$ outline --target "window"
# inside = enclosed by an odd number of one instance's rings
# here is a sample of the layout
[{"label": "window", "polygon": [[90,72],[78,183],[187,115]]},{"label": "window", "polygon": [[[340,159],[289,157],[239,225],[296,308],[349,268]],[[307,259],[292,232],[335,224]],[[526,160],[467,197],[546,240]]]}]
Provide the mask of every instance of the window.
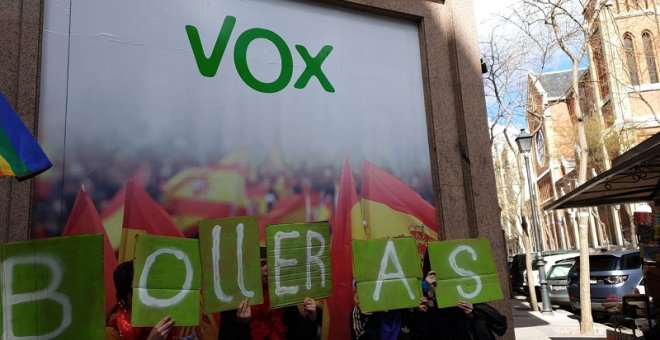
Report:
[{"label": "window", "polygon": [[616,257],[609,255],[598,255],[594,256],[590,256],[589,261],[590,271],[602,271],[613,270],[616,268],[618,260]]},{"label": "window", "polygon": [[646,63],[648,69],[649,75],[649,79],[650,83],[658,83],[658,78],[654,51],[652,39],[650,32],[646,31],[642,34],[642,38]]},{"label": "window", "polygon": [[637,253],[633,253],[635,254],[631,254],[622,256],[621,261],[621,269],[623,270],[636,269],[640,268],[642,264],[642,260],[639,254]]},{"label": "window", "polygon": [[542,130],[539,130],[536,134],[535,142],[536,144],[536,154],[537,160],[538,162],[541,166],[545,164],[545,156],[546,152],[544,140],[544,136]]},{"label": "window", "polygon": [[[609,87],[605,63],[602,51],[603,51],[603,43],[600,37],[599,27],[598,29],[597,27],[591,39],[593,46],[592,45],[593,58],[595,66],[595,70],[598,82],[600,93],[601,100],[605,98],[609,95]],[[599,26],[596,22],[593,26]]]},{"label": "window", "polygon": [[639,85],[639,77],[636,60],[635,59],[635,54],[633,40],[631,34],[625,34],[623,43],[626,59],[627,66],[630,82],[631,84],[635,85]]},{"label": "window", "polygon": [[568,277],[568,274],[572,266],[572,263],[568,263],[566,264],[558,264],[553,266],[548,274],[547,278],[550,279],[564,279]]}]

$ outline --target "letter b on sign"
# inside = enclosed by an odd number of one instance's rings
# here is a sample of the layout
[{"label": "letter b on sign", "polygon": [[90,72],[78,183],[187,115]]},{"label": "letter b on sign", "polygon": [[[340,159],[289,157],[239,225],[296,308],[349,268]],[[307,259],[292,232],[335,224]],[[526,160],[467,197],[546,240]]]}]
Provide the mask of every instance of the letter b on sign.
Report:
[{"label": "letter b on sign", "polygon": [[0,245],[2,272],[0,279],[0,291],[2,298],[2,322],[0,323],[1,339],[99,339],[103,338],[104,312],[103,261],[103,240],[101,234],[70,237],[62,237]]},{"label": "letter b on sign", "polygon": [[428,250],[432,268],[436,273],[437,286],[436,291],[443,292],[437,296],[438,308],[455,306],[458,301],[466,301],[474,303],[503,299],[503,295],[496,269],[489,240],[485,238],[455,240],[429,243]]}]

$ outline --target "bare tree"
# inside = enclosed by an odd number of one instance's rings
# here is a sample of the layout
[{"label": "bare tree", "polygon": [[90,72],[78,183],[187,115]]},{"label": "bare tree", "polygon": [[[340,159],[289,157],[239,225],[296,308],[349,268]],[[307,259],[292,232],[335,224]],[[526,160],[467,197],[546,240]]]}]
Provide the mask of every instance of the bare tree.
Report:
[{"label": "bare tree", "polygon": [[[571,63],[572,75],[572,89],[573,112],[576,127],[579,152],[577,160],[578,166],[578,185],[587,181],[589,150],[585,128],[584,117],[580,106],[579,76],[578,69],[588,50],[588,45],[590,26],[593,19],[582,15],[586,9],[586,3],[581,0],[524,0],[524,9],[529,17],[538,25],[546,28],[546,33],[552,35],[560,48]],[[591,313],[590,278],[588,232],[588,218],[579,218],[580,278],[580,301],[581,317],[580,328],[582,334],[593,334],[593,321]]]},{"label": "bare tree", "polygon": [[[585,19],[582,15],[585,10],[585,3],[580,0],[522,0],[520,4],[513,9],[510,15],[500,17],[507,23],[517,28],[519,35],[526,46],[531,46],[542,53],[537,54],[537,65],[545,66],[554,54],[556,46],[571,63],[572,73],[572,89],[579,89],[579,68],[588,50],[589,26],[591,18]],[[581,325],[581,333],[593,333],[593,327],[590,304],[588,250],[588,230],[586,224],[580,223],[580,255],[581,308],[582,312]],[[512,120],[518,106],[509,107],[506,99],[517,97],[503,92],[502,82],[498,83],[497,72],[503,73],[500,68],[492,66],[505,65],[491,61],[492,72],[486,80],[487,93],[491,93],[498,104],[495,119],[490,118],[492,123],[502,121],[506,124]],[[587,178],[589,148],[585,131],[584,117],[579,105],[572,105],[575,116],[578,146],[578,183],[584,183]],[[529,119],[536,120],[535,126],[539,126],[542,121],[535,110],[525,110],[525,116]],[[491,58],[502,58],[502,50],[491,47],[488,51]],[[580,90],[571,92],[573,103],[580,103]],[[543,71],[543,66],[535,70]],[[526,98],[525,108],[529,107]],[[524,56],[531,56],[529,52]]]},{"label": "bare tree", "polygon": [[[506,20],[498,16],[499,23],[490,33],[487,41],[481,43],[483,60],[488,70],[484,80],[489,116],[491,141],[499,195],[498,199],[501,211],[503,224],[507,237],[517,236],[526,255],[526,273],[531,309],[538,310],[532,266],[532,248],[529,234],[522,227],[524,219],[523,215],[524,197],[520,191],[520,184],[525,182],[523,166],[513,139],[518,130],[513,125],[522,123],[527,114],[526,91],[528,85],[527,74],[529,69],[544,69],[546,60],[554,47],[547,41],[543,41],[530,34],[528,39],[520,39],[520,35],[516,36],[511,34],[511,29],[505,26]],[[514,190],[513,182],[517,183]],[[527,215],[531,210],[527,209]]]},{"label": "bare tree", "polygon": [[[628,28],[618,27],[611,7],[616,5],[618,14],[623,2],[594,0],[522,0],[506,13],[497,17],[501,24],[492,31],[487,42],[482,43],[482,52],[489,69],[485,82],[492,141],[496,136],[496,127],[515,125],[522,115],[526,117],[532,133],[543,125],[544,103],[538,103],[523,94],[539,79],[519,74],[532,69],[537,75],[556,60],[558,50],[571,65],[571,88],[565,95],[572,115],[575,132],[575,162],[577,166],[576,185],[584,184],[590,175],[602,172],[610,168],[612,159],[634,145],[634,121],[618,125],[612,123],[611,112],[604,111],[603,98],[608,97],[611,104],[637,100],[637,107],[646,106],[656,124],[660,121],[652,102],[643,96],[648,87],[638,86],[640,78],[658,79],[659,72],[653,55],[644,43],[644,48],[635,50],[627,47],[622,34]],[[584,334],[593,332],[590,307],[589,267],[588,262],[589,236],[591,232],[594,246],[614,240],[621,245],[624,241],[616,209],[609,207],[615,227],[612,235],[601,220],[598,208],[582,209],[577,214],[575,234],[579,240],[580,258],[581,305],[582,313],[581,330]],[[657,28],[656,35],[660,35],[660,25],[657,20],[657,9],[654,2],[629,2],[636,6],[646,5],[645,10],[637,11],[644,14]],[[640,60],[639,76],[631,72],[630,60]],[[602,70],[595,67],[587,70],[585,78],[580,79],[580,66],[605,66]],[[553,233],[546,230],[544,234],[552,242]],[[513,150],[511,139],[505,134],[508,147]],[[631,227],[631,242],[635,242],[634,228]],[[591,87],[592,94],[585,93],[585,87]],[[600,50],[598,46],[605,46],[607,53]],[[517,31],[513,32],[506,27],[514,27]],[[617,87],[614,93],[608,86]],[[643,38],[646,33],[636,32]],[[657,82],[647,79],[647,83]]]}]

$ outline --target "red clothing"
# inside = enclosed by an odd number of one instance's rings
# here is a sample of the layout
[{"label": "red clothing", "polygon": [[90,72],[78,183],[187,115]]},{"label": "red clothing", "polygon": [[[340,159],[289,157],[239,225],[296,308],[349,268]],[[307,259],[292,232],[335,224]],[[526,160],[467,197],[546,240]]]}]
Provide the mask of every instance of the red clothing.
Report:
[{"label": "red clothing", "polygon": [[140,340],[147,339],[152,329],[153,328],[132,327],[130,323],[130,316],[126,310],[121,305],[117,305],[116,311],[111,315],[106,325],[106,339],[136,340]]}]

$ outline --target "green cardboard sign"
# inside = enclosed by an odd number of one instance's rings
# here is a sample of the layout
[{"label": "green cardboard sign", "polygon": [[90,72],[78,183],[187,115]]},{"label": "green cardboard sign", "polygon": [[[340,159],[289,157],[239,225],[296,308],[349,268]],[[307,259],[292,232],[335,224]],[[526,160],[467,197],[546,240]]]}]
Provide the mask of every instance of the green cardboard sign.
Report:
[{"label": "green cardboard sign", "polygon": [[269,293],[271,308],[275,308],[302,303],[306,297],[318,299],[330,296],[332,291],[331,281],[329,224],[326,222],[308,223],[269,225],[266,229],[267,236],[268,276]]},{"label": "green cardboard sign", "polygon": [[3,339],[53,339],[103,339],[105,298],[103,280],[103,239],[101,234],[66,237],[62,237],[0,245],[0,259],[2,263],[2,274],[0,278],[0,288],[2,301],[0,330]]},{"label": "green cardboard sign", "polygon": [[237,217],[233,218],[206,220],[199,223],[199,240],[201,249],[202,279],[202,288],[205,313],[212,313],[235,309],[247,297],[251,305],[263,304],[263,296],[261,279],[258,224],[255,217]]},{"label": "green cardboard sign", "polygon": [[357,283],[358,301],[363,312],[371,312],[414,307],[418,306],[422,295],[420,279],[422,275],[416,241],[413,237],[402,237],[404,238],[357,240],[353,240],[353,266],[355,279]]},{"label": "green cardboard sign", "polygon": [[198,240],[169,237],[156,236],[146,234],[137,236],[134,269],[132,310],[131,321],[134,327],[144,327],[153,326],[164,317],[169,315],[174,319],[177,326],[195,326],[199,324],[201,273],[199,251],[199,245]]},{"label": "green cardboard sign", "polygon": [[477,238],[475,239],[463,239],[429,243],[429,256],[432,269],[436,272],[437,292],[442,292],[437,294],[438,307],[445,307],[456,306],[457,302],[464,301],[473,303],[493,301],[503,299],[503,294],[500,284],[489,240],[485,238]]}]

